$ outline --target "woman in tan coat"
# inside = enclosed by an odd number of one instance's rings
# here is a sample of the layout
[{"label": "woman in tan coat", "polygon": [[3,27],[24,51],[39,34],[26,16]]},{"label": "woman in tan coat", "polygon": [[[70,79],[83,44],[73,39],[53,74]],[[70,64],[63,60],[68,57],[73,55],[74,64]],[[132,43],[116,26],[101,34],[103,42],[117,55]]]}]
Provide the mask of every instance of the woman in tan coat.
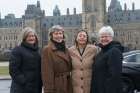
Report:
[{"label": "woman in tan coat", "polygon": [[71,78],[70,74],[72,67],[71,63],[71,59],[67,48],[65,47],[64,36],[64,30],[61,26],[57,25],[55,26],[53,26],[50,30],[50,41],[48,45],[44,47],[42,55],[42,77],[43,83],[44,93],[72,93]]},{"label": "woman in tan coat", "polygon": [[95,57],[96,53],[96,47],[93,45],[88,44],[88,36],[87,32],[86,32],[82,30],[83,31],[79,31],[76,37],[75,41],[75,45],[73,46],[69,49],[71,55],[72,61],[72,79],[73,93],[90,93],[90,86],[92,69],[93,59]]}]

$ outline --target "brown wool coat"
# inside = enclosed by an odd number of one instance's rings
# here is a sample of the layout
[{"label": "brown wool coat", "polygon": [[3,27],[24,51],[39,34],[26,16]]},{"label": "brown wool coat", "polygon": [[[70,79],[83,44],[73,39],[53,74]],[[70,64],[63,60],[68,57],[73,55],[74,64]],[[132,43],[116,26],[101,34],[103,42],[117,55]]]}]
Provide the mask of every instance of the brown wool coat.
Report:
[{"label": "brown wool coat", "polygon": [[70,76],[72,67],[71,62],[71,60],[68,50],[64,53],[65,52],[58,51],[52,42],[51,42],[47,45],[49,46],[44,47],[42,55],[42,77],[43,83],[44,93],[72,93],[71,76]]},{"label": "brown wool coat", "polygon": [[84,52],[82,56],[79,53],[78,48],[77,50],[76,46],[71,47],[69,50],[71,55],[72,61],[72,79],[73,93],[90,93],[90,85],[91,81],[92,71],[93,58],[95,57],[96,53],[96,47],[92,45],[87,45]]}]

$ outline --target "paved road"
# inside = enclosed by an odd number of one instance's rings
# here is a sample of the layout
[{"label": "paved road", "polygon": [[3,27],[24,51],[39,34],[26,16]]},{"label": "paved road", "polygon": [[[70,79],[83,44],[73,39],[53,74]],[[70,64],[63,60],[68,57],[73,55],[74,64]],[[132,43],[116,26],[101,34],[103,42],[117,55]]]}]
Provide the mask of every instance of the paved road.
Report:
[{"label": "paved road", "polygon": [[10,87],[11,81],[9,80],[0,80],[0,93],[10,93]]}]

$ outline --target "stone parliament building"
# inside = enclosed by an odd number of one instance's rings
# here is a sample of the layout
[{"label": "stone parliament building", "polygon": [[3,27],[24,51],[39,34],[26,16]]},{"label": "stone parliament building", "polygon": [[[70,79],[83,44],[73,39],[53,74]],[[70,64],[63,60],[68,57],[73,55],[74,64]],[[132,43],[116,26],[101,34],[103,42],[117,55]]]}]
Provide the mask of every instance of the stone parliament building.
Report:
[{"label": "stone parliament building", "polygon": [[108,9],[106,13],[106,0],[82,0],[82,13],[78,14],[76,12],[76,8],[73,9],[73,14],[70,14],[69,8],[67,8],[67,10],[66,15],[61,15],[61,12],[58,7],[57,4],[53,11],[53,16],[45,16],[45,12],[41,9],[40,0],[39,2],[38,0],[36,5],[27,5],[27,7],[25,11],[25,14],[20,18],[15,18],[15,14],[10,14],[6,15],[3,19],[1,17],[0,20],[0,51],[12,49],[20,43],[21,37],[20,35],[24,27],[29,26],[35,29],[39,37],[39,42],[40,48],[41,48],[48,43],[48,29],[54,25],[60,25],[64,27],[66,35],[66,42],[68,47],[70,47],[74,42],[75,35],[79,29],[85,29],[91,36],[96,38],[96,34],[99,29],[104,25],[111,25],[113,28],[115,32],[115,40],[116,40],[120,41],[123,45],[130,48],[131,49],[140,49],[140,10],[136,9],[135,10],[135,5],[136,4],[132,3],[132,8],[131,10],[127,9],[127,4],[124,5],[124,9],[123,9],[118,0],[112,0]]}]

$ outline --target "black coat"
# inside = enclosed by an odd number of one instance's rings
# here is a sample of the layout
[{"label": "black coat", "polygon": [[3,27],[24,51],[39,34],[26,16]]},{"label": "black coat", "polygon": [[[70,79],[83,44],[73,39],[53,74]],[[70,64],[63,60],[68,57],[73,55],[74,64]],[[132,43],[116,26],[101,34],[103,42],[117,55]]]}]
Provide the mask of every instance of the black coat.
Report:
[{"label": "black coat", "polygon": [[12,51],[11,56],[9,62],[10,62],[9,67],[9,72],[11,76],[12,80],[10,93],[41,93],[42,89],[41,72],[41,59],[40,55],[38,51],[38,47],[36,46],[32,46],[24,42],[19,45],[21,46],[15,47]]},{"label": "black coat", "polygon": [[121,47],[120,43],[112,41],[112,42],[107,45],[103,47],[101,47],[102,49],[100,53],[99,53],[95,59],[95,61],[92,68],[93,73],[92,74],[91,89],[91,93],[122,93],[121,77],[122,67],[122,58],[123,58],[121,49],[123,48]]}]

